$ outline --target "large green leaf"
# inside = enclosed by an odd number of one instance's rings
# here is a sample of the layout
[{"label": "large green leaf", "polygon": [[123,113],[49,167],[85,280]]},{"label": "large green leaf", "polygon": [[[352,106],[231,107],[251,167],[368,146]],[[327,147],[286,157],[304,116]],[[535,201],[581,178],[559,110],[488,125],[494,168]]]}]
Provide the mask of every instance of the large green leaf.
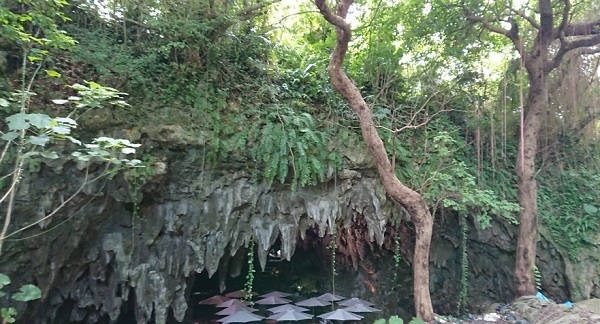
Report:
[{"label": "large green leaf", "polygon": [[12,297],[14,300],[27,302],[28,301],[39,299],[41,296],[41,291],[37,286],[30,284],[28,284],[21,287],[19,292],[15,293]]},{"label": "large green leaf", "polygon": [[30,114],[26,116],[30,124],[39,129],[46,128],[50,126],[52,122],[52,120],[48,115],[44,114]]},{"label": "large green leaf", "polygon": [[5,286],[11,283],[11,282],[10,278],[6,275],[2,273],[0,273],[0,289],[1,289]]},{"label": "large green leaf", "polygon": [[583,206],[586,213],[590,215],[593,215],[597,213],[598,212],[598,208],[592,205],[588,204],[584,204]]},{"label": "large green leaf", "polygon": [[29,128],[30,124],[27,119],[27,114],[19,113],[17,113],[6,118],[7,123],[8,121],[8,126],[10,130],[24,130]]},{"label": "large green leaf", "polygon": [[39,136],[30,136],[28,140],[28,142],[34,145],[43,146],[44,146],[49,142],[50,138],[49,136],[45,135],[41,135]]},{"label": "large green leaf", "polygon": [[10,131],[8,132],[7,132],[2,135],[2,139],[3,139],[10,142],[11,141],[12,141],[19,137],[19,132],[14,131]]},{"label": "large green leaf", "polygon": [[389,324],[402,324],[404,323],[403,319],[398,317],[399,316],[393,315],[395,316],[391,316],[388,321]]}]

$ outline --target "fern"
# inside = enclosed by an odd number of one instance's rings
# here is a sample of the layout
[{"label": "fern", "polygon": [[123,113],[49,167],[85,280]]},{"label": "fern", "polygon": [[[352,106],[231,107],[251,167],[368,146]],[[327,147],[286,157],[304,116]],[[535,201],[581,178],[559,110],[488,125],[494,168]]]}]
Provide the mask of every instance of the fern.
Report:
[{"label": "fern", "polygon": [[313,185],[325,179],[327,167],[337,168],[342,164],[338,154],[327,149],[326,142],[328,135],[324,132],[316,128],[314,120],[309,113],[297,113],[289,107],[275,106],[277,112],[267,115],[267,121],[260,130],[260,141],[252,150],[253,158],[259,162],[262,169],[262,179],[271,185],[275,179],[281,183],[290,183],[293,189],[304,186]]}]

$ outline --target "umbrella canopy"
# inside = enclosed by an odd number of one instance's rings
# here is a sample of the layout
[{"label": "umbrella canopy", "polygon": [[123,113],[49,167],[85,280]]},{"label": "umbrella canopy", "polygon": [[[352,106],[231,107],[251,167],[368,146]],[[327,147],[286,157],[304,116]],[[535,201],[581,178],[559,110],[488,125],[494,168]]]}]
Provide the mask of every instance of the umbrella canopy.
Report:
[{"label": "umbrella canopy", "polygon": [[219,295],[215,295],[215,296],[210,297],[199,302],[199,304],[208,305],[216,305],[227,301],[231,299],[231,298]]},{"label": "umbrella canopy", "polygon": [[241,305],[234,305],[229,307],[228,307],[216,313],[218,315],[231,315],[239,311],[243,311],[254,312],[258,310],[256,309]]},{"label": "umbrella canopy", "polygon": [[351,313],[342,309],[340,309],[320,315],[317,317],[329,320],[348,321],[354,321],[362,319],[364,317],[359,315]]},{"label": "umbrella canopy", "polygon": [[331,305],[327,303],[320,300],[316,298],[310,298],[303,301],[298,302],[295,304],[299,306],[312,307],[328,306]]},{"label": "umbrella canopy", "polygon": [[286,305],[279,306],[267,309],[269,311],[273,313],[278,313],[285,312],[291,310],[293,310],[299,312],[304,312],[309,310],[309,309],[290,304],[286,304]]},{"label": "umbrella canopy", "polygon": [[[235,291],[225,294],[226,297],[233,298],[242,298],[246,296],[247,294],[248,293],[244,290],[239,290]],[[251,294],[252,296],[256,296],[257,294],[256,292],[252,292]]]},{"label": "umbrella canopy", "polygon": [[293,295],[291,294],[279,291],[274,291],[258,296],[262,298],[273,297],[287,297]]},{"label": "umbrella canopy", "polygon": [[345,311],[356,313],[378,312],[381,310],[379,310],[359,303],[354,305],[343,308],[343,310],[347,310]]},{"label": "umbrella canopy", "polygon": [[216,305],[216,307],[222,308],[226,308],[234,305],[243,306],[247,306],[247,303],[239,300],[237,299],[231,299],[229,300]]},{"label": "umbrella canopy", "polygon": [[316,298],[322,301],[327,302],[339,301],[344,299],[345,297],[329,293],[326,293],[317,297]]},{"label": "umbrella canopy", "polygon": [[266,318],[269,319],[279,321],[299,321],[304,320],[311,319],[314,317],[313,316],[305,314],[306,313],[298,312],[293,310],[289,310],[289,311],[278,313],[276,313]]},{"label": "umbrella canopy", "polygon": [[277,305],[291,303],[291,300],[279,297],[266,297],[266,298],[256,301],[257,304],[266,305]]},{"label": "umbrella canopy", "polygon": [[256,315],[250,312],[242,310],[218,320],[218,322],[225,323],[244,323],[257,321],[261,321],[264,317]]},{"label": "umbrella canopy", "polygon": [[352,306],[356,304],[362,304],[368,306],[373,306],[374,304],[365,300],[363,300],[359,298],[354,297],[343,301],[340,301],[338,304],[342,306]]}]

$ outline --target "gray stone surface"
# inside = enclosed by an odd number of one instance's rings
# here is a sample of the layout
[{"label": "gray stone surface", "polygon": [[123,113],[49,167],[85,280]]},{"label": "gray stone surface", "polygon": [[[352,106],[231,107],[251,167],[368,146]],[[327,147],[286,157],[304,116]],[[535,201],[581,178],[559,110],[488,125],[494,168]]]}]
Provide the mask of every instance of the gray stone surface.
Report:
[{"label": "gray stone surface", "polygon": [[[165,324],[169,310],[178,321],[185,319],[193,274],[205,271],[218,277],[224,290],[226,276],[240,274],[243,254],[238,252],[254,240],[259,248],[258,257],[264,267],[269,249],[280,235],[282,256],[288,260],[293,256],[299,237],[304,238],[308,229],[317,226],[319,236],[325,236],[333,222],[339,223],[339,290],[342,294],[369,298],[378,302],[387,314],[411,311],[411,275],[410,271],[412,230],[400,208],[388,199],[373,170],[364,168],[370,165],[369,158],[356,150],[337,177],[317,186],[293,191],[285,186],[266,187],[248,172],[232,170],[203,170],[202,148],[166,150],[163,146],[161,166],[164,173],[149,181],[142,189],[139,212],[134,216],[132,186],[120,176],[110,181],[99,181],[86,185],[84,191],[55,216],[13,237],[21,240],[7,242],[0,265],[0,271],[9,274],[15,284],[34,283],[42,289],[44,298],[25,309],[23,304],[15,305],[29,323],[96,322],[103,317],[115,322],[124,307],[133,307],[138,323],[146,323],[154,313],[156,323]],[[482,230],[470,223],[469,238],[470,275],[469,286],[470,305],[475,309],[484,309],[495,301],[509,301],[512,297],[512,273],[514,254],[515,228],[497,221],[491,230]],[[23,178],[18,195],[19,207],[12,231],[38,220],[82,186],[83,173],[73,163],[64,161],[61,165],[43,166]],[[437,215],[431,258],[431,287],[437,311],[453,311],[460,275],[459,225],[456,215]],[[539,265],[546,284],[566,284],[549,297],[569,297],[571,287],[582,287],[591,282],[597,284],[600,277],[597,270],[581,269],[589,263],[566,265],[561,253],[542,242]],[[393,264],[393,230],[398,223],[402,238],[402,260],[399,270]],[[577,297],[586,297],[598,290],[579,288]],[[184,145],[189,135],[177,135],[176,149]],[[394,272],[400,272],[396,283],[391,281]],[[92,176],[102,169],[92,166]]]}]

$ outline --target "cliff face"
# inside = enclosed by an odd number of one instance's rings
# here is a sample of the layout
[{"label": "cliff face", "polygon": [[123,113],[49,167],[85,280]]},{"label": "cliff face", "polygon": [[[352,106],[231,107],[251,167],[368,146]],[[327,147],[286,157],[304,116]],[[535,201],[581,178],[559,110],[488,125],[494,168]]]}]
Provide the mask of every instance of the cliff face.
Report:
[{"label": "cliff face", "polygon": [[[338,244],[336,291],[342,294],[360,296],[379,302],[388,314],[411,311],[410,269],[412,229],[401,209],[387,198],[370,164],[368,154],[355,150],[347,154],[344,170],[330,175],[330,180],[318,186],[294,191],[284,186],[268,187],[256,181],[254,175],[238,170],[205,170],[201,146],[188,146],[185,151],[180,144],[166,144],[167,139],[150,134],[146,144],[160,147],[164,161],[154,165],[162,172],[146,182],[138,194],[132,181],[119,176],[109,181],[96,181],[90,184],[58,214],[37,226],[12,236],[3,253],[0,272],[9,274],[15,284],[34,283],[43,290],[43,298],[20,310],[26,323],[115,322],[125,313],[136,316],[137,323],[179,321],[190,316],[192,288],[200,273],[218,277],[220,291],[226,289],[227,278],[241,274],[246,248],[254,239],[260,264],[265,267],[272,244],[277,244],[284,259],[291,260],[298,244],[309,246],[311,242],[324,252],[323,238],[335,222]],[[481,230],[470,224],[469,248],[470,264],[469,296],[473,307],[484,307],[492,301],[508,301],[512,296],[512,282],[514,229],[497,222],[491,230]],[[22,182],[19,191],[18,217],[13,224],[13,230],[23,227],[46,215],[80,187],[85,173],[70,162],[32,168]],[[439,215],[437,219],[431,254],[431,287],[438,312],[452,311],[458,291],[460,268],[460,230],[456,215]],[[582,275],[568,279],[566,272],[578,273],[576,265],[566,265],[560,253],[543,240],[540,265],[542,275],[554,298],[569,298],[571,287],[581,285]],[[400,236],[402,261],[393,265],[393,238],[397,230]],[[591,273],[591,280],[598,285],[598,273]],[[321,269],[322,274],[332,273],[326,269]]]}]

